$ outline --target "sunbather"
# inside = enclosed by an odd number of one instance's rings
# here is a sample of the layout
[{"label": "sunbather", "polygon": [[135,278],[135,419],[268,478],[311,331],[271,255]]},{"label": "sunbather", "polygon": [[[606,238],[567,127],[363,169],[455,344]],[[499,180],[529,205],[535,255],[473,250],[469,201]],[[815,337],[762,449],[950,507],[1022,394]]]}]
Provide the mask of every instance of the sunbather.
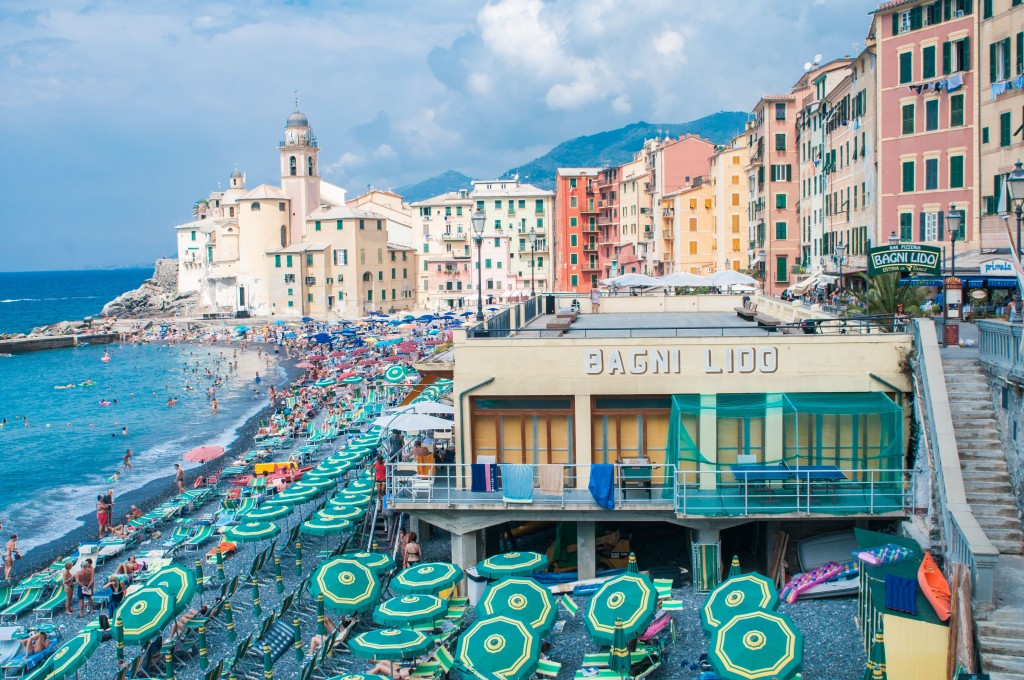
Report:
[{"label": "sunbather", "polygon": [[366,673],[375,675],[390,676],[396,679],[405,679],[410,677],[411,673],[411,669],[402,667],[400,663],[391,661],[380,661],[371,669]]},{"label": "sunbather", "polygon": [[336,625],[330,617],[325,615],[324,626],[325,624],[326,634],[317,634],[312,637],[310,641],[310,656],[314,655],[319,648],[323,645],[327,638],[334,633],[336,629]]},{"label": "sunbather", "polygon": [[49,637],[45,632],[37,631],[21,641],[25,654],[29,655],[41,652],[49,647],[50,643]]},{"label": "sunbather", "polygon": [[191,609],[176,620],[172,628],[171,636],[174,637],[178,636],[186,630],[186,625],[189,621],[197,616],[204,616],[208,613],[208,608],[206,605],[202,605],[201,610]]},{"label": "sunbather", "polygon": [[133,555],[128,558],[127,562],[120,564],[115,573],[119,575],[126,575],[130,576],[141,570],[142,566],[137,560],[136,556]]},{"label": "sunbather", "polygon": [[136,505],[132,505],[129,514],[128,512],[125,516],[126,521],[130,521],[141,518],[144,514]]},{"label": "sunbather", "polygon": [[127,539],[132,532],[135,531],[135,528],[127,525],[117,525],[109,528],[110,534],[122,539]]}]

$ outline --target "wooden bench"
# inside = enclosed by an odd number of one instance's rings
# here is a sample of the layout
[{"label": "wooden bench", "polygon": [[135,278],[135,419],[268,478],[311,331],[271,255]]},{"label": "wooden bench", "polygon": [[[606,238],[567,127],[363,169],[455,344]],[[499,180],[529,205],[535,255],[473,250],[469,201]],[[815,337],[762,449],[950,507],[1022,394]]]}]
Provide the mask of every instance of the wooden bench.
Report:
[{"label": "wooden bench", "polygon": [[756,314],[755,319],[758,326],[774,329],[778,327],[782,323],[780,320],[773,317],[761,314]]},{"label": "wooden bench", "polygon": [[802,335],[803,331],[801,327],[789,325],[778,327],[778,330],[785,334],[795,334]]},{"label": "wooden bench", "polygon": [[746,321],[754,321],[757,314],[757,305],[752,305],[750,306],[743,306],[734,308],[738,316],[742,318]]},{"label": "wooden bench", "polygon": [[558,310],[555,318],[562,319],[569,319],[575,321],[578,317],[578,313],[569,308],[563,308]]},{"label": "wooden bench", "polygon": [[547,330],[557,330],[564,331],[569,329],[574,319],[570,318],[563,318],[559,317],[554,321],[549,321],[546,325]]}]

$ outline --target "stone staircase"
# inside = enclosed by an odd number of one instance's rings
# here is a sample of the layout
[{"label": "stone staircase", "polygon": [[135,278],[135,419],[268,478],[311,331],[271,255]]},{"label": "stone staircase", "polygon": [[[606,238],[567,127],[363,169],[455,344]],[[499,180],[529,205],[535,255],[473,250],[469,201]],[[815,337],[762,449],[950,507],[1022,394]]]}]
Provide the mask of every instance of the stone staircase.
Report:
[{"label": "stone staircase", "polygon": [[967,358],[943,358],[943,366],[967,499],[979,524],[1001,555],[994,576],[995,601],[992,616],[976,625],[984,671],[991,674],[991,680],[1006,680],[1024,677],[1024,578],[1024,536],[998,428],[987,376],[975,357]]}]

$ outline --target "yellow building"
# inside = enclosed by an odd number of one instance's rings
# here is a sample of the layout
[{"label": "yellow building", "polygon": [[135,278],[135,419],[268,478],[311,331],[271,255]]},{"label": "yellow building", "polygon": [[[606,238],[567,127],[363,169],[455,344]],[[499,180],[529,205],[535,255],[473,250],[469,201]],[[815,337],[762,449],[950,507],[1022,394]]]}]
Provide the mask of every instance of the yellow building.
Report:
[{"label": "yellow building", "polygon": [[741,133],[723,147],[718,148],[710,158],[710,181],[713,193],[714,227],[717,249],[714,265],[716,270],[730,269],[737,270],[748,268],[746,240],[747,231],[744,174],[744,168],[749,162],[749,148],[744,137]]},{"label": "yellow building", "polygon": [[718,252],[718,241],[715,230],[713,187],[705,178],[697,178],[697,184],[666,195],[660,201],[661,208],[660,212],[661,226],[659,230],[665,272],[685,272],[708,276],[715,271]]}]

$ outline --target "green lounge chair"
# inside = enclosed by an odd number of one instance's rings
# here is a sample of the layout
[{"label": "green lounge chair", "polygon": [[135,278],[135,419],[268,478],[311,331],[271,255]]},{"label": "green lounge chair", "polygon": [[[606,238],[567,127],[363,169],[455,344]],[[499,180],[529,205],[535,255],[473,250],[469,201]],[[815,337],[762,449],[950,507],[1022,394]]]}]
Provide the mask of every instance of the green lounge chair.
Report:
[{"label": "green lounge chair", "polygon": [[64,607],[66,597],[63,587],[56,589],[49,599],[35,607],[33,611],[37,618],[47,618],[52,619],[56,613]]},{"label": "green lounge chair", "polygon": [[12,588],[9,586],[2,586],[0,589],[0,608],[5,608],[10,604],[12,592]]},{"label": "green lounge chair", "polygon": [[163,544],[163,548],[171,552],[173,552],[184,545],[191,535],[192,531],[191,528],[183,526],[179,526],[174,529],[173,533]]},{"label": "green lounge chair", "polygon": [[209,525],[200,525],[196,530],[184,543],[186,551],[192,550],[193,551],[198,550],[200,546],[213,536],[213,528]]},{"label": "green lounge chair", "polygon": [[40,586],[27,589],[15,603],[10,605],[0,612],[0,622],[4,622],[9,620],[13,621],[20,615],[32,609],[39,602],[44,589]]}]

